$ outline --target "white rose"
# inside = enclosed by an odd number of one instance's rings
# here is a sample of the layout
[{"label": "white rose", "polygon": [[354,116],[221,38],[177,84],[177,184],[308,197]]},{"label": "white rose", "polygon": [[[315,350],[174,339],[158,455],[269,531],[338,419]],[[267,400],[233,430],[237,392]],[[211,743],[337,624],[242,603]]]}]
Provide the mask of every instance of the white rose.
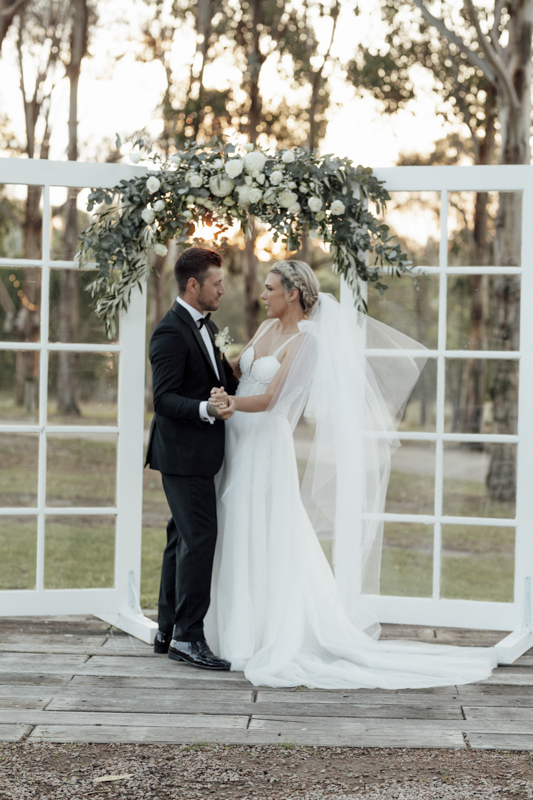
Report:
[{"label": "white rose", "polygon": [[193,173],[189,173],[188,178],[191,187],[195,188],[199,188],[202,186],[203,182],[201,176],[196,173],[192,172]]},{"label": "white rose", "polygon": [[331,205],[330,210],[332,214],[336,215],[340,215],[344,214],[345,210],[345,206],[343,202],[339,200],[335,200]]},{"label": "white rose", "polygon": [[302,193],[306,193],[309,191],[307,186],[304,184],[300,184],[299,188]]},{"label": "white rose", "polygon": [[129,155],[129,159],[132,163],[137,164],[139,163],[142,157],[140,153],[130,153]]},{"label": "white rose", "polygon": [[264,193],[264,195],[263,199],[265,203],[269,204],[274,202],[276,197],[276,193],[274,189],[270,188]]},{"label": "white rose", "polygon": [[253,182],[252,176],[248,175],[244,178],[245,185],[246,184],[249,186],[251,186]]},{"label": "white rose", "polygon": [[263,195],[263,193],[259,188],[255,187],[250,189],[249,194],[250,202],[252,203],[256,203],[260,201]]},{"label": "white rose", "polygon": [[264,174],[258,174],[256,178],[257,182],[262,185],[264,184],[266,179]]},{"label": "white rose", "polygon": [[225,169],[226,173],[231,179],[235,179],[236,177],[240,176],[242,172],[244,167],[244,163],[243,159],[239,158],[234,158],[227,161],[225,165]]},{"label": "white rose", "polygon": [[280,184],[283,179],[283,173],[279,170],[274,170],[271,174],[269,179],[271,184],[275,186]]},{"label": "white rose", "polygon": [[180,164],[182,159],[181,158],[178,154],[174,154],[170,157],[169,161],[177,166]]},{"label": "white rose", "polygon": [[153,193],[159,190],[161,184],[158,178],[154,176],[150,176],[146,182],[146,186],[149,191]]},{"label": "white rose", "polygon": [[151,225],[154,222],[155,218],[155,213],[152,209],[147,207],[141,212],[141,216],[143,220],[147,225]]},{"label": "white rose", "polygon": [[158,199],[152,206],[153,210],[157,212],[161,211],[165,209],[165,203],[162,199]]},{"label": "white rose", "polygon": [[319,211],[321,212],[316,213],[315,218],[319,222],[325,219],[325,214],[323,211]]},{"label": "white rose", "polygon": [[287,164],[293,163],[295,160],[295,156],[293,152],[291,151],[285,151],[282,155],[282,161]]},{"label": "white rose", "polygon": [[314,213],[320,212],[322,208],[322,202],[320,198],[316,197],[311,197],[308,201],[308,203],[310,210]]},{"label": "white rose", "polygon": [[159,256],[165,256],[168,252],[168,248],[164,245],[158,243],[154,245],[154,252]]},{"label": "white rose", "polygon": [[292,181],[288,184],[288,188],[292,190],[297,188],[297,186],[296,182]]},{"label": "white rose", "polygon": [[288,212],[291,214],[297,214],[301,211],[301,207],[299,203],[297,202],[296,202],[288,208]]},{"label": "white rose", "polygon": [[288,208],[294,205],[298,201],[298,197],[293,191],[285,190],[280,193],[279,199],[279,204],[280,206]]},{"label": "white rose", "polygon": [[218,158],[213,162],[213,166],[217,169],[221,170],[224,166],[224,163],[222,159]]},{"label": "white rose", "polygon": [[253,174],[255,172],[261,173],[264,169],[267,159],[263,153],[259,152],[248,152],[244,159],[244,165],[245,169],[249,174]]},{"label": "white rose", "polygon": [[209,181],[209,186],[211,193],[217,197],[225,197],[231,194],[235,185],[233,180],[223,175],[213,175]]}]

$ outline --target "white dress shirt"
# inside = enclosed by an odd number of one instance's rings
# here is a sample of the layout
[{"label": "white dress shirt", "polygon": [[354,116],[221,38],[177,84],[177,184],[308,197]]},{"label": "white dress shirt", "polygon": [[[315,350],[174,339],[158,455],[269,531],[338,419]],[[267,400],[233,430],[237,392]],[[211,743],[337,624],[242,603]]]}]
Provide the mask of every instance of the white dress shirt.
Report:
[{"label": "white dress shirt", "polygon": [[[213,344],[206,325],[202,325],[200,329],[200,334],[204,342],[216,375],[220,378],[218,367],[216,362]],[[204,316],[203,313],[184,301],[179,295],[176,301],[188,311],[197,325]],[[216,419],[207,413],[207,401],[201,401],[199,408],[199,413],[201,421],[213,423]]]}]

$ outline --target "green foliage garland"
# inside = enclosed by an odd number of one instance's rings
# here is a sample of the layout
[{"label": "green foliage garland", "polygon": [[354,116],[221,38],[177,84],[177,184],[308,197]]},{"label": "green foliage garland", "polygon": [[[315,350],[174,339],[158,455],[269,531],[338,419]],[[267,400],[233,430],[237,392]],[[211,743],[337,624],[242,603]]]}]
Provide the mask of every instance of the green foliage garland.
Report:
[{"label": "green foliage garland", "polygon": [[[397,276],[411,272],[411,264],[388,230],[369,210],[367,201],[374,202],[378,216],[383,213],[389,194],[369,168],[355,167],[349,159],[317,154],[305,148],[282,150],[272,155],[251,146],[240,148],[214,140],[209,146],[195,143],[164,161],[156,154],[147,153],[155,168],[144,175],[123,181],[111,189],[93,189],[89,195],[88,212],[98,207],[81,239],[77,260],[81,267],[96,260],[99,275],[86,287],[94,300],[96,314],[103,319],[108,336],[115,335],[117,314],[128,307],[132,288],[141,286],[148,272],[148,250],[164,256],[167,251],[166,243],[170,238],[185,246],[194,234],[196,223],[209,226],[217,225],[219,237],[238,221],[247,233],[251,214],[272,230],[275,242],[280,236],[289,251],[297,251],[306,230],[329,244],[335,271],[343,275],[352,288],[359,307],[367,309],[360,289],[361,281],[370,283],[382,293],[387,287],[382,281],[380,272],[384,267]],[[134,144],[142,150],[147,145],[140,140]]]}]

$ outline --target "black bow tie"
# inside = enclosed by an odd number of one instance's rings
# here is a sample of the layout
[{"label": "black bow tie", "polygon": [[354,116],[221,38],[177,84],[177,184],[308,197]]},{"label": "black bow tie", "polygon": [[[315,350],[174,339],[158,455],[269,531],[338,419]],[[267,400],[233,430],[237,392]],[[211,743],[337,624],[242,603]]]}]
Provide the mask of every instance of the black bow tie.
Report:
[{"label": "black bow tie", "polygon": [[202,327],[207,324],[211,317],[211,313],[208,313],[202,318],[198,320],[198,328],[201,330]]}]

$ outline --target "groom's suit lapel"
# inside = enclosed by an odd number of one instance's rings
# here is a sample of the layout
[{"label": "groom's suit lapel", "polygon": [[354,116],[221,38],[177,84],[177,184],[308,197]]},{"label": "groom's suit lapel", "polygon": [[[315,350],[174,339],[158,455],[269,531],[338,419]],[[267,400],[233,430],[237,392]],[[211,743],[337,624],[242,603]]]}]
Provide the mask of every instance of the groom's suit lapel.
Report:
[{"label": "groom's suit lapel", "polygon": [[181,305],[176,301],[171,310],[185,323],[189,326],[212,373],[215,379],[216,385],[219,385],[221,380],[225,387],[225,379],[224,370],[218,354],[217,348],[214,348],[215,352],[215,357],[220,375],[220,379],[216,374],[211,359],[200,331],[195,321],[189,312]]}]

